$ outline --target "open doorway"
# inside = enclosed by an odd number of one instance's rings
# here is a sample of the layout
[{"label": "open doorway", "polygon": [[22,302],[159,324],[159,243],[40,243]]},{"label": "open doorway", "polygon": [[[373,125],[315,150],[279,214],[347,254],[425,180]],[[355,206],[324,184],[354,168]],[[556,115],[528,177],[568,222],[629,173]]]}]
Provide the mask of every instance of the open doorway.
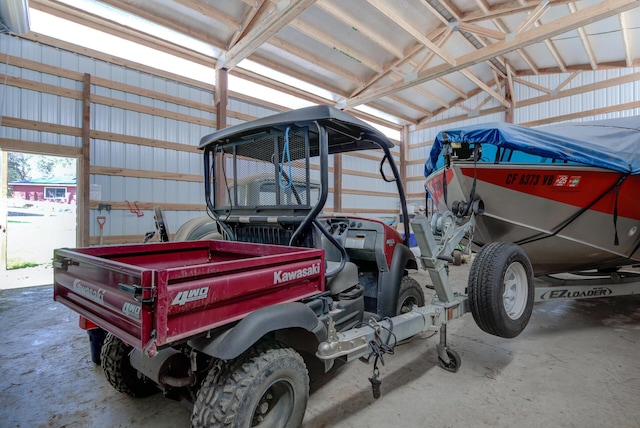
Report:
[{"label": "open doorway", "polygon": [[4,259],[2,265],[6,266],[7,271],[33,268],[50,269],[53,249],[63,247],[75,247],[77,222],[76,211],[76,159],[63,157],[13,152],[5,152],[3,163],[6,174],[3,180],[2,192],[5,199],[2,204],[0,219],[5,219]]}]

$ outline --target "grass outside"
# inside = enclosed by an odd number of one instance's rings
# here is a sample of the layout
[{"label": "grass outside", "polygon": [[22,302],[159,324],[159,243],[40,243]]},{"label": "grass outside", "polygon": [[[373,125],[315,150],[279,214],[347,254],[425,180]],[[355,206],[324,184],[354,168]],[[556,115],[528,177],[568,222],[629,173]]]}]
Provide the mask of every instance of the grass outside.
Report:
[{"label": "grass outside", "polygon": [[9,216],[7,224],[7,269],[17,269],[51,264],[54,249],[64,247],[76,247],[76,219],[75,212],[53,212],[41,211],[33,213],[42,215],[16,216]]}]

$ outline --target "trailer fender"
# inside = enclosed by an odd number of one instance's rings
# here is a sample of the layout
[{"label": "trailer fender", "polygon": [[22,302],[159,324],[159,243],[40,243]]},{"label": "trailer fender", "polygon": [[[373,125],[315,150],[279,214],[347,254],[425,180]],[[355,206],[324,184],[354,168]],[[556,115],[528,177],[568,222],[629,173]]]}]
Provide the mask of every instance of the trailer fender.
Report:
[{"label": "trailer fender", "polygon": [[378,315],[384,317],[388,316],[392,317],[396,315],[397,300],[402,279],[407,268],[414,269],[418,267],[414,255],[408,247],[404,245],[398,244],[394,249],[389,272],[384,275],[378,291]]},{"label": "trailer fender", "polygon": [[289,328],[301,328],[310,332],[316,336],[319,342],[326,340],[326,329],[324,325],[317,317],[311,308],[301,302],[291,302],[289,303],[278,304],[259,309],[249,314],[236,325],[217,336],[211,337],[201,336],[188,341],[189,346],[212,357],[227,360],[235,359],[261,339],[265,334]]}]

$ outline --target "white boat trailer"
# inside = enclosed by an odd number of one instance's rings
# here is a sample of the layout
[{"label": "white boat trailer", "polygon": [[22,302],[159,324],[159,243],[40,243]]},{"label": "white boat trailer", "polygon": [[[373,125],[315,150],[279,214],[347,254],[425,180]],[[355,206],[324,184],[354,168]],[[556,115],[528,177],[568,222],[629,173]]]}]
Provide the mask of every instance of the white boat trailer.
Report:
[{"label": "white boat trailer", "polygon": [[[419,258],[422,265],[429,273],[435,292],[430,304],[420,307],[414,306],[410,312],[381,320],[371,320],[347,331],[338,333],[330,320],[329,325],[329,339],[318,346],[317,357],[326,361],[343,358],[348,362],[358,359],[368,362],[375,356],[373,375],[370,379],[375,399],[380,396],[380,383],[376,364],[383,353],[392,351],[396,343],[427,330],[440,332],[439,342],[436,346],[440,366],[448,371],[457,372],[462,362],[459,354],[447,345],[446,329],[448,322],[471,311],[480,328],[492,334],[504,337],[516,337],[528,322],[533,303],[557,300],[592,298],[640,294],[640,273],[628,272],[567,274],[537,278],[538,284],[543,280],[549,285],[535,285],[528,259],[522,250],[514,244],[487,244],[478,255],[472,265],[469,284],[464,293],[454,291],[449,280],[448,263],[453,261],[451,255],[463,238],[472,235],[476,216],[482,214],[482,203],[477,203],[465,219],[456,218],[453,213],[435,214],[429,219],[423,215],[416,216],[411,223],[421,254]],[[485,279],[496,277],[495,272],[502,272],[497,281],[487,285]],[[487,270],[492,270],[493,276],[485,274]],[[484,249],[494,246],[483,255]],[[496,261],[504,265],[493,266]],[[492,302],[488,297],[496,297]]]}]

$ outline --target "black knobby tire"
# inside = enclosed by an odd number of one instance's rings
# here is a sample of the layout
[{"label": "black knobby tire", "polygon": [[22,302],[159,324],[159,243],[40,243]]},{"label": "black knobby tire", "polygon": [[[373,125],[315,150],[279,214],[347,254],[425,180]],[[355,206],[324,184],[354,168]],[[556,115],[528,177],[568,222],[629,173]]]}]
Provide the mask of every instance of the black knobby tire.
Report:
[{"label": "black knobby tire", "polygon": [[193,409],[191,422],[193,427],[220,427],[247,428],[251,427],[280,428],[295,428],[301,425],[306,409],[309,392],[309,379],[307,369],[301,356],[294,350],[273,342],[255,345],[242,356],[231,362],[224,368],[222,373],[212,370],[207,377],[198,393]]},{"label": "black knobby tire", "polygon": [[132,347],[128,346],[117,337],[110,333],[106,337],[103,344],[101,354],[101,364],[106,378],[111,385],[118,391],[134,397],[147,397],[159,391],[155,383],[141,374],[134,368],[130,364],[129,357]]},{"label": "black knobby tire", "polygon": [[468,291],[471,312],[477,325],[487,333],[506,338],[513,338],[520,334],[527,325],[531,315],[534,301],[534,289],[533,272],[530,261],[524,252],[519,246],[509,243],[491,243],[484,246],[475,258],[469,274]]},{"label": "black knobby tire", "polygon": [[413,278],[409,276],[404,276],[401,281],[395,315],[399,315],[411,311],[413,306],[424,306],[425,302],[424,292],[418,282]]}]

